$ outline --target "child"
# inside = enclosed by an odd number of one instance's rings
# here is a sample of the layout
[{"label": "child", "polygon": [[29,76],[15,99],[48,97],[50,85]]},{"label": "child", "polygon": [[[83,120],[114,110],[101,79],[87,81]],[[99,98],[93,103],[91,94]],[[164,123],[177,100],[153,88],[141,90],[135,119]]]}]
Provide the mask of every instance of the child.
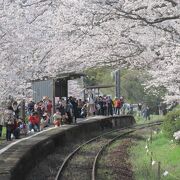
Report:
[{"label": "child", "polygon": [[49,126],[49,115],[45,112],[42,117],[41,120],[41,130],[45,129],[44,128]]},{"label": "child", "polygon": [[20,130],[20,135],[25,135],[26,137],[28,130],[26,123],[22,120],[20,119],[17,121],[18,125],[18,126]]},{"label": "child", "polygon": [[62,123],[64,124],[68,124],[69,122],[69,118],[67,112],[65,112],[65,113],[62,117]]},{"label": "child", "polygon": [[32,131],[30,130],[34,129],[34,131],[40,131],[40,118],[37,112],[34,112],[31,116],[30,114],[29,121],[29,130]]},{"label": "child", "polygon": [[61,126],[61,122],[62,118],[61,114],[57,108],[56,111],[56,112],[53,116],[53,124],[56,126],[54,127],[58,127]]}]

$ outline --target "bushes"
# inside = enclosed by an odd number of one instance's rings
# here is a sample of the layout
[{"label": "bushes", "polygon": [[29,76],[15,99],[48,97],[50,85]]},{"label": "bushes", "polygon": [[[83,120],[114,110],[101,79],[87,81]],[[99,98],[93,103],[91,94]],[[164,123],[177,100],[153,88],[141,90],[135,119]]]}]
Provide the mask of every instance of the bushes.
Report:
[{"label": "bushes", "polygon": [[176,111],[172,111],[168,113],[165,117],[163,124],[163,129],[166,136],[171,137],[173,136],[174,132],[178,131],[179,129],[180,131],[180,110],[174,110]]}]

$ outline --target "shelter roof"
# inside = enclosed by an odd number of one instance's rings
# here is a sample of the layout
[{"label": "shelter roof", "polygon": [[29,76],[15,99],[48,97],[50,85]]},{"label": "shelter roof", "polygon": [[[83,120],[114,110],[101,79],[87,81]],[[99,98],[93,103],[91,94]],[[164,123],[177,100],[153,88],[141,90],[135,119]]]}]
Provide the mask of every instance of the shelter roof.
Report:
[{"label": "shelter roof", "polygon": [[82,73],[71,72],[67,73],[63,73],[59,74],[54,78],[52,79],[65,79],[69,80],[79,78],[83,76],[86,76],[86,74]]},{"label": "shelter roof", "polygon": [[107,88],[115,87],[115,85],[95,85],[93,86],[86,86],[85,89],[94,89]]},{"label": "shelter roof", "polygon": [[82,73],[73,72],[69,72],[67,73],[60,73],[54,77],[46,76],[45,76],[40,79],[30,80],[30,82],[34,82],[48,80],[56,80],[63,79],[70,80],[82,77],[82,76],[86,76],[86,74]]}]

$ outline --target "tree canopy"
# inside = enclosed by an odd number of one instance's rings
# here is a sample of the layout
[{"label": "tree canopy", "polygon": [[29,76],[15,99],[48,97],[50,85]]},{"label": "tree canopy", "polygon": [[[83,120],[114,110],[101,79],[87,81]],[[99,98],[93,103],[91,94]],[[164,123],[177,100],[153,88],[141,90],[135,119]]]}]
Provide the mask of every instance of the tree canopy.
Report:
[{"label": "tree canopy", "polygon": [[[161,86],[155,87],[150,86],[152,87],[147,88],[147,86],[145,86],[146,82],[150,80],[152,77],[146,71],[128,70],[121,70],[120,77],[120,95],[124,97],[126,102],[130,103],[135,104],[141,103],[150,106],[153,112],[157,112],[159,104],[164,101],[166,91],[167,91],[165,87]],[[84,72],[88,75],[86,79],[85,78],[85,83],[90,86],[96,85],[109,84],[114,84],[115,86],[115,80],[113,76],[114,72],[112,68],[102,67],[104,68],[96,68],[88,69],[88,70]],[[111,88],[103,89],[99,89],[103,95],[111,95],[113,99],[115,96],[115,87]]]},{"label": "tree canopy", "polygon": [[80,71],[86,68],[101,66],[109,66],[117,68],[127,68],[146,69],[152,74],[153,78],[147,86],[151,85],[156,86],[162,85],[166,86],[171,95],[180,95],[180,30],[180,0],[82,0],[7,0],[0,0],[0,55],[1,69],[0,74],[1,79],[0,83],[2,88],[0,94],[2,100],[10,94],[16,96],[27,96],[30,92],[28,82],[33,79],[43,78],[45,76],[56,76],[57,72]]}]

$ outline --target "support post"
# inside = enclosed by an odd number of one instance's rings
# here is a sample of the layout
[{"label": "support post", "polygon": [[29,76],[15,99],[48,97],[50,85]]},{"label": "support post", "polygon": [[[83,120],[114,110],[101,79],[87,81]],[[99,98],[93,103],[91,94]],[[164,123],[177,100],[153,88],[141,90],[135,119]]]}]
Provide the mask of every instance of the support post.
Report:
[{"label": "support post", "polygon": [[158,173],[157,171],[158,175],[158,180],[160,180],[161,176],[160,167],[160,162],[158,162]]},{"label": "support post", "polygon": [[24,98],[21,102],[21,117],[24,122],[25,120],[25,100]]},{"label": "support post", "polygon": [[115,71],[115,86],[116,84],[115,96],[118,98],[120,98],[120,70],[119,69]]},{"label": "support post", "polygon": [[152,145],[152,128],[151,130],[150,141]]},{"label": "support post", "polygon": [[53,99],[52,98],[53,110],[53,115],[55,112],[55,79],[52,80],[53,82],[52,81],[53,85],[52,89],[53,87],[52,91],[52,95]]},{"label": "support post", "polygon": [[151,152],[150,155],[150,166],[152,169],[152,165],[153,157],[152,159],[153,155],[153,152]]}]

